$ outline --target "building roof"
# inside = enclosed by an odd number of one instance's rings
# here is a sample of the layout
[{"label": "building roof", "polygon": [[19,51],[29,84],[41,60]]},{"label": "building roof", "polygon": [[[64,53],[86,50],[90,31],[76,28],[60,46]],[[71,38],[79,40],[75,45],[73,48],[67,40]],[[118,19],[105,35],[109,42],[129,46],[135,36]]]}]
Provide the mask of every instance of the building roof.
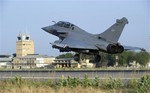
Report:
[{"label": "building roof", "polygon": [[58,59],[54,59],[57,60],[75,60],[72,58],[60,58]]},{"label": "building roof", "polygon": [[0,58],[9,58],[11,56],[9,55],[0,55]]},{"label": "building roof", "polygon": [[15,57],[18,58],[52,58],[52,57],[45,55],[33,54],[29,54],[29,55],[21,57]]},{"label": "building roof", "polygon": [[12,58],[0,58],[0,62],[11,62],[12,60]]}]

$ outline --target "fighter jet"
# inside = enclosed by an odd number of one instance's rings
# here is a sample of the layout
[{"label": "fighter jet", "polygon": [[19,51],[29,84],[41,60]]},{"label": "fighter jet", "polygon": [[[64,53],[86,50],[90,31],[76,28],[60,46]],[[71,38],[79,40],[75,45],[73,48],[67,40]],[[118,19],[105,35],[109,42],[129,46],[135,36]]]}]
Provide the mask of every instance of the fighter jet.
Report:
[{"label": "fighter jet", "polygon": [[95,56],[94,60],[97,62],[99,62],[101,59],[100,52],[104,52],[112,54],[122,53],[124,50],[128,50],[135,49],[144,50],[144,49],[136,47],[125,46],[121,45],[118,41],[121,34],[126,24],[128,24],[128,22],[127,18],[123,17],[122,19],[117,19],[115,23],[110,27],[102,33],[100,34],[93,34],[89,33],[75,25],[69,22],[64,21],[54,22],[54,24],[49,26],[43,27],[42,29],[47,32],[60,38],[56,41],[53,43],[49,43],[53,46],[52,47],[60,50],[60,52],[68,52],[73,51],[77,53],[77,54],[74,55],[74,59],[75,61],[79,61],[80,59],[80,55],[78,54],[84,54],[93,55]]}]

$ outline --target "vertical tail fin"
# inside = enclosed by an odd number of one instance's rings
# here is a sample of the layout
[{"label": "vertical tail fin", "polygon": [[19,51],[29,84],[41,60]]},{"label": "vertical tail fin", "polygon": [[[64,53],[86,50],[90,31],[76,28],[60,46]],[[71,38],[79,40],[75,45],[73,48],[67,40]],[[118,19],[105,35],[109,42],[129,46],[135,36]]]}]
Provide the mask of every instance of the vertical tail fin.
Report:
[{"label": "vertical tail fin", "polygon": [[102,38],[106,40],[114,42],[118,42],[118,40],[122,32],[125,25],[128,24],[128,20],[124,17],[121,19],[117,19],[115,24],[114,24],[109,28],[102,33],[95,36],[99,36],[97,37]]}]

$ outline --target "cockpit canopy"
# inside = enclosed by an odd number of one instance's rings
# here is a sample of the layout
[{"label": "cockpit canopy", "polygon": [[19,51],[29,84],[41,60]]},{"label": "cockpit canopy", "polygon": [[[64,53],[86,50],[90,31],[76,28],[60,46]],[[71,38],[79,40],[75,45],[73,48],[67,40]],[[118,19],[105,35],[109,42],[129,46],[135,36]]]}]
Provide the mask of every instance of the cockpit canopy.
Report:
[{"label": "cockpit canopy", "polygon": [[74,25],[68,22],[60,21],[55,24],[61,27],[68,28],[72,28]]}]

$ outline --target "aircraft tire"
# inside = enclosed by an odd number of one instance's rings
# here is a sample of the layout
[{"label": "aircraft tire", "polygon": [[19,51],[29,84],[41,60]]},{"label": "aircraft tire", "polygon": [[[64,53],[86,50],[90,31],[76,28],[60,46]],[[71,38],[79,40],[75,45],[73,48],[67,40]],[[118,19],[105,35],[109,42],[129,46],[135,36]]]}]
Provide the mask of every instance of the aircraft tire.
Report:
[{"label": "aircraft tire", "polygon": [[74,60],[77,61],[81,60],[80,59],[80,55],[79,54],[75,54],[74,56]]},{"label": "aircraft tire", "polygon": [[94,60],[96,63],[101,61],[101,56],[100,55],[96,55],[94,59]]}]

